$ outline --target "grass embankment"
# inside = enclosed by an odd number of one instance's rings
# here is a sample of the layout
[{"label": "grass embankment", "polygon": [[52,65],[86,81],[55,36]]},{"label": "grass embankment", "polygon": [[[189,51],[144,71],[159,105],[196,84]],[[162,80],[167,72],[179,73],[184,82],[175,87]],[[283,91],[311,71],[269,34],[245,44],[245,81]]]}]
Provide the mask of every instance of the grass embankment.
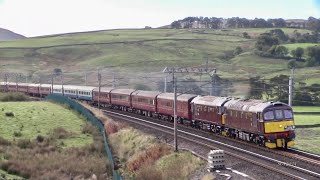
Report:
[{"label": "grass embankment", "polygon": [[84,105],[102,119],[104,119],[106,131],[109,135],[109,141],[116,156],[117,156],[120,163],[122,175],[127,179],[151,179],[155,180],[166,179],[188,179],[193,172],[201,167],[204,168],[205,162],[199,158],[194,156],[190,152],[182,151],[178,153],[174,152],[172,147],[159,141],[155,137],[145,134],[140,131],[116,122],[111,119],[104,116],[97,110],[85,104]]},{"label": "grass embankment", "polygon": [[[301,128],[296,128],[295,133],[296,133],[296,137],[295,141],[296,143],[295,148],[296,148],[307,151],[320,154],[320,145],[319,147],[320,141],[320,115],[294,115],[296,125],[301,126]],[[318,107],[310,107],[312,108],[304,107],[296,107],[295,109],[299,111],[308,112],[316,112]]]},{"label": "grass embankment", "polygon": [[318,106],[294,106],[293,108],[294,112],[320,112],[320,107]]},{"label": "grass embankment", "polygon": [[[101,179],[106,179],[111,173],[110,167],[103,152],[103,140],[98,130],[86,122],[83,117],[67,108],[59,105],[48,102],[0,102],[0,168],[6,172],[17,175],[24,178],[37,179],[53,179],[88,178],[95,174]],[[6,177],[9,178],[8,173]]]}]

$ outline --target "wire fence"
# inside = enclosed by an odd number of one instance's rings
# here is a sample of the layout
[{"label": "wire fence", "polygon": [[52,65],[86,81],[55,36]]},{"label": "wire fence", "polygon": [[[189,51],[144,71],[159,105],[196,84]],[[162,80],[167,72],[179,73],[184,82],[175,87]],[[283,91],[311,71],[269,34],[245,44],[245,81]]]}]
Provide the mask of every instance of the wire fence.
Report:
[{"label": "wire fence", "polygon": [[88,110],[80,104],[75,101],[64,96],[59,95],[55,94],[52,94],[48,96],[47,95],[46,99],[49,100],[62,104],[66,104],[67,105],[72,109],[76,111],[85,117],[87,121],[89,121],[92,125],[96,126],[103,137],[104,143],[105,154],[107,155],[108,159],[112,166],[113,172],[113,179],[116,180],[122,180],[122,178],[117,170],[115,170],[115,165],[112,153],[108,142],[107,137],[104,126],[105,125]]}]

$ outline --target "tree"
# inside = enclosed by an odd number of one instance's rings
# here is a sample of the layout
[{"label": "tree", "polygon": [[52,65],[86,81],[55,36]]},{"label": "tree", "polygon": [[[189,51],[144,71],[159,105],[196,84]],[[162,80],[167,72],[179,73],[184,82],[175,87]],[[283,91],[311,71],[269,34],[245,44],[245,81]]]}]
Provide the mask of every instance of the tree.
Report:
[{"label": "tree", "polygon": [[287,103],[288,101],[288,88],[289,76],[285,75],[278,75],[280,76],[276,76],[270,79],[270,83],[272,87],[273,91],[277,96],[279,101]]},{"label": "tree", "polygon": [[297,59],[298,60],[300,60],[302,57],[304,53],[304,49],[300,47],[297,47],[297,48],[291,51],[291,55]]},{"label": "tree", "polygon": [[256,48],[261,51],[268,51],[270,47],[274,46],[272,45],[277,45],[279,44],[279,40],[278,38],[273,36],[269,33],[264,33],[260,35],[257,39],[257,41],[255,45]]},{"label": "tree", "polygon": [[288,50],[287,48],[283,46],[274,45],[267,51],[271,54],[277,56],[282,57],[288,54]]},{"label": "tree", "polygon": [[296,60],[294,59],[293,59],[289,61],[288,64],[288,68],[291,69],[295,69],[297,66]]},{"label": "tree", "polygon": [[247,32],[243,32],[243,37],[247,39],[248,39],[252,38],[250,36]]},{"label": "tree", "polygon": [[53,75],[58,76],[62,74],[62,70],[59,68],[55,68],[53,71]]},{"label": "tree", "polygon": [[307,55],[311,58],[312,58],[318,63],[320,63],[320,46],[311,46],[313,47],[308,47],[307,50]]},{"label": "tree", "polygon": [[275,53],[275,55],[280,56],[284,56],[288,54],[288,49],[284,46],[276,46]]},{"label": "tree", "polygon": [[237,46],[236,49],[235,49],[233,54],[236,55],[238,55],[242,53],[243,51],[243,49],[239,46]]}]

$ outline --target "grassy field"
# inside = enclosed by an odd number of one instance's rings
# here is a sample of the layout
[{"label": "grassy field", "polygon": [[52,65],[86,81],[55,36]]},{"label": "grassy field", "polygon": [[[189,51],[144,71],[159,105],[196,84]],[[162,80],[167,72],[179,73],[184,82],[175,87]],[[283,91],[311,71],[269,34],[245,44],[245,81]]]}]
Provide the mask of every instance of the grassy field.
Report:
[{"label": "grassy field", "polygon": [[[89,85],[97,85],[97,66],[102,70],[102,84],[108,86],[112,80],[112,73],[116,71],[116,78],[121,78],[116,83],[116,87],[133,88],[135,84],[146,84],[155,90],[158,82],[163,82],[164,76],[162,70],[167,66],[186,66],[197,67],[204,64],[208,59],[208,66],[217,68],[217,74],[223,78],[227,78],[235,82],[254,76],[270,78],[280,74],[291,74],[287,67],[288,60],[265,58],[254,55],[253,51],[256,37],[273,29],[253,28],[249,29],[226,29],[222,30],[204,29],[148,29],[126,30],[111,30],[95,32],[79,33],[39,37],[0,43],[0,71],[14,72],[32,75],[28,79],[34,82],[51,83],[50,74],[54,68],[63,68],[65,83],[84,84],[86,72]],[[320,67],[296,69],[296,81],[303,81],[309,84],[320,83]],[[247,84],[240,84],[234,94],[244,96],[248,88]],[[235,57],[229,57],[239,45],[245,52]],[[282,29],[286,33],[291,35],[295,29]],[[252,39],[243,38],[243,32],[248,32]],[[9,76],[9,81],[16,81],[15,76]],[[299,29],[299,33],[305,33],[310,31]],[[24,76],[18,81],[26,81]],[[60,83],[59,77],[53,81]],[[204,75],[203,79],[209,78]]]},{"label": "grassy field", "polygon": [[[296,128],[295,133],[296,133],[296,137],[295,141],[296,143],[295,148],[312,152],[320,154],[320,150],[319,146],[320,142],[320,115],[294,115],[296,125],[311,125],[310,127],[302,128]],[[305,112],[306,111],[311,111],[315,110],[315,108],[301,107],[297,107],[297,109]]]},{"label": "grassy field", "polygon": [[318,106],[294,106],[293,108],[294,112],[320,112],[320,107]]},{"label": "grassy field", "polygon": [[[76,113],[65,109],[64,107],[48,102],[11,102],[1,103],[0,101],[0,136],[4,138],[9,140],[18,139],[35,139],[39,135],[47,136],[51,133],[54,128],[62,127],[67,130],[74,135],[64,141],[65,147],[74,146],[81,146],[92,143],[93,141],[92,137],[87,134],[82,134],[81,129],[85,122],[85,120]],[[4,114],[10,112],[14,113],[14,117],[9,117]]]},{"label": "grassy field", "polygon": [[318,43],[295,43],[293,44],[287,44],[283,45],[287,48],[288,48],[289,52],[292,50],[297,48],[298,47],[302,47],[300,48],[306,49],[308,47],[315,46],[319,46],[320,44]]}]

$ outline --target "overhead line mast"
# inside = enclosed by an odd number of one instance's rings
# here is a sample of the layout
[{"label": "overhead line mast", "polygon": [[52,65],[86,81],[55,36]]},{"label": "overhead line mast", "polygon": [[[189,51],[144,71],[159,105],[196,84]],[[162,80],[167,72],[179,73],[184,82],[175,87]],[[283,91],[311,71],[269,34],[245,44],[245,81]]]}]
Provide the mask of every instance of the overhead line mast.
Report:
[{"label": "overhead line mast", "polygon": [[210,74],[210,76],[213,76],[216,72],[216,68],[210,68],[206,67],[204,68],[200,67],[198,68],[188,67],[166,67],[163,71],[163,73],[172,73],[173,84],[174,98],[173,108],[174,112],[174,143],[175,151],[178,151],[177,129],[177,83],[177,79],[175,76],[176,73],[187,73],[206,74]]}]

